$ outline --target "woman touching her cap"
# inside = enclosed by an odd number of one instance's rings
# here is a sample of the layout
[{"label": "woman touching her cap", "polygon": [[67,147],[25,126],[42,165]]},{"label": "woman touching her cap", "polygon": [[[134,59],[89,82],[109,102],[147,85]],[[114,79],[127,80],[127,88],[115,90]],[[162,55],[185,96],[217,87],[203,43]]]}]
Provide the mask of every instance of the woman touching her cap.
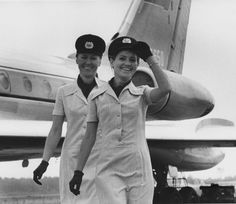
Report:
[{"label": "woman touching her cap", "polygon": [[[82,178],[82,173],[84,166],[96,139],[96,134],[98,123],[102,133],[100,154],[97,162],[95,184],[96,182],[97,192],[100,202],[104,204],[122,204],[126,203],[133,204],[152,204],[153,197],[154,185],[150,155],[145,136],[145,126],[146,112],[149,105],[157,103],[170,93],[170,87],[167,76],[160,68],[147,43],[136,40],[127,36],[120,37],[111,42],[108,51],[109,59],[111,66],[114,70],[114,77],[106,84],[99,88],[92,94],[87,120],[87,127],[86,134],[83,140],[76,169],[75,168],[74,176],[70,182],[70,190],[75,194],[79,191]],[[155,77],[158,84],[158,88],[152,88],[146,85],[136,87],[131,80],[139,64],[139,57],[148,63]]]}]

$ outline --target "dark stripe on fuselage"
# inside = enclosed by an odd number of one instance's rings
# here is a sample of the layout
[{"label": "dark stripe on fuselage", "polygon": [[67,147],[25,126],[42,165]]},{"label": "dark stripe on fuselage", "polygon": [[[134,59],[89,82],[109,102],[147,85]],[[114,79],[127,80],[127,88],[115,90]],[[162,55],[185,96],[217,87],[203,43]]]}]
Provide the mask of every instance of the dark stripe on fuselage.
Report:
[{"label": "dark stripe on fuselage", "polygon": [[18,71],[28,72],[36,74],[41,74],[49,76],[59,77],[69,79],[75,79],[72,77],[64,76],[63,74],[63,76],[52,73],[50,73],[46,72],[48,73],[37,71],[27,69],[23,69],[14,67],[15,68],[11,67],[0,65],[0,68],[9,69],[15,71],[17,70]]},{"label": "dark stripe on fuselage", "polygon": [[17,95],[5,93],[0,93],[0,96],[8,98],[14,98],[21,99],[30,100],[44,102],[55,103],[55,100],[53,99],[40,98],[36,97],[25,96],[21,95]]}]

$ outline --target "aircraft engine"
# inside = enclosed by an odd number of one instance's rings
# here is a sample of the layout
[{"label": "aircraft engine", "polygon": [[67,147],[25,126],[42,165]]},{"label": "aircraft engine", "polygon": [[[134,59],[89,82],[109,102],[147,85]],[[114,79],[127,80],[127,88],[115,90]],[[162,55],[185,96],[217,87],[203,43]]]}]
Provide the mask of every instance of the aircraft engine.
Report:
[{"label": "aircraft engine", "polygon": [[[147,113],[147,120],[159,119],[160,120],[179,120],[197,118],[204,116],[211,112],[214,107],[214,100],[212,96],[208,90],[204,87],[196,82],[185,77],[181,75],[170,71],[164,70],[168,77],[170,81],[171,87],[171,92],[169,96],[160,101],[156,105],[149,106]],[[152,87],[158,87],[158,85],[151,70],[146,67],[140,67],[137,71],[133,77],[132,81],[133,81],[135,85],[142,85],[146,84]]]}]

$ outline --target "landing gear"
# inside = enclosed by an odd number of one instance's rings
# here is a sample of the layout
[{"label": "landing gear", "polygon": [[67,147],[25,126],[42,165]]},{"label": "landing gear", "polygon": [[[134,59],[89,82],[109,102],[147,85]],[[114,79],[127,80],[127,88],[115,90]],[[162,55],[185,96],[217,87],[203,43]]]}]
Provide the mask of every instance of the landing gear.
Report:
[{"label": "landing gear", "polygon": [[[167,180],[168,166],[162,165],[160,166],[154,170],[153,171],[153,175],[156,181],[156,186],[154,190],[154,193],[153,204],[173,204],[194,203],[199,203],[199,197],[194,189],[188,186],[183,187],[181,188],[178,186],[176,186],[176,181],[172,183],[173,187],[168,186]],[[177,189],[179,189],[180,188],[179,192]]]},{"label": "landing gear", "polygon": [[183,202],[186,203],[199,203],[199,197],[194,189],[188,186],[184,187],[182,187],[179,192],[182,198],[183,198]]},{"label": "landing gear", "polygon": [[153,204],[183,204],[183,200],[180,194],[176,188],[172,187],[167,187],[163,189],[159,192],[158,199],[156,203]]},{"label": "landing gear", "polygon": [[153,204],[157,204],[159,199],[160,192],[167,187],[168,187],[167,178],[168,170],[169,169],[165,167],[167,166],[162,166],[157,169],[153,169],[153,175],[156,182],[156,187],[155,185],[154,193]]},{"label": "landing gear", "polygon": [[22,167],[24,168],[28,167],[29,163],[28,159],[24,159],[22,162]]}]

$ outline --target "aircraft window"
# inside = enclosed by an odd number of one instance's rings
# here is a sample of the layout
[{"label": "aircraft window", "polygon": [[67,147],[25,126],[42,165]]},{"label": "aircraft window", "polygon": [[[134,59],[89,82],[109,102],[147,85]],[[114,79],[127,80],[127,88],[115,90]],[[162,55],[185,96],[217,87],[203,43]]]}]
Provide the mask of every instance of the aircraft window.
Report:
[{"label": "aircraft window", "polygon": [[144,0],[149,3],[156,4],[162,7],[166,10],[168,10],[170,5],[170,0]]},{"label": "aircraft window", "polygon": [[10,82],[8,74],[4,72],[0,71],[0,91],[2,87],[5,91],[6,90],[10,87]]},{"label": "aircraft window", "polygon": [[32,90],[32,82],[27,78],[29,77],[23,77],[23,81],[24,87],[27,92],[31,92]]},{"label": "aircraft window", "polygon": [[52,88],[49,82],[50,81],[44,80],[43,81],[43,85],[42,85],[44,93],[45,94],[47,98],[51,98],[52,96]]}]

